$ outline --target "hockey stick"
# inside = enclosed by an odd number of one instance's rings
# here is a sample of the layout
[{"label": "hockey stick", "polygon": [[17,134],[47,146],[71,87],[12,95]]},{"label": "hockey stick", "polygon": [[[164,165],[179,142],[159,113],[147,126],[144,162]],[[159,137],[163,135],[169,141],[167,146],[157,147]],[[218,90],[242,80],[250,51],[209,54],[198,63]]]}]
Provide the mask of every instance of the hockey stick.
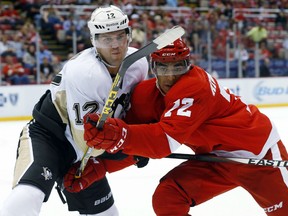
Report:
[{"label": "hockey stick", "polygon": [[[106,101],[98,121],[96,126],[98,129],[102,129],[105,122],[107,118],[108,118],[112,111],[111,107],[116,98],[118,91],[122,86],[122,82],[125,74],[128,68],[136,61],[152,53],[157,50],[162,48],[170,44],[180,37],[185,33],[184,29],[180,26],[175,26],[175,27],[166,31],[147,45],[128,56],[124,59],[121,65],[113,83],[107,100]],[[82,158],[80,166],[74,178],[80,178],[83,171],[92,153],[93,148],[87,147],[85,154]]]},{"label": "hockey stick", "polygon": [[233,158],[229,157],[227,158],[210,155],[199,154],[199,155],[188,154],[178,153],[173,153],[169,155],[166,158],[180,159],[195,160],[207,162],[229,162],[246,164],[251,165],[265,166],[280,167],[288,167],[288,161],[286,160],[279,160],[259,159],[239,158]]}]

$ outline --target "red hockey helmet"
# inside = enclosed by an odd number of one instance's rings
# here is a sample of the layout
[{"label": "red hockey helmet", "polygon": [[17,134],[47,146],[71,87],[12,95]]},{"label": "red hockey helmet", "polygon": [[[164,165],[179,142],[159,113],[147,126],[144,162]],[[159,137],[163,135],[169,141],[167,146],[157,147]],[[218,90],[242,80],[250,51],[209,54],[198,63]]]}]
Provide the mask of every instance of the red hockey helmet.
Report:
[{"label": "red hockey helmet", "polygon": [[151,54],[151,57],[152,61],[161,62],[174,62],[184,60],[189,60],[190,55],[190,51],[188,47],[181,39],[177,39],[171,44],[159,50],[158,50]]},{"label": "red hockey helmet", "polygon": [[[190,51],[187,45],[180,38],[176,40],[171,44],[161,49],[156,51],[151,54],[151,68],[153,72],[157,75],[178,75],[183,74],[187,72],[189,67],[190,67]],[[175,63],[177,62],[182,62],[182,69],[178,66],[169,73],[168,68],[167,66],[165,71],[165,65],[167,65],[167,63]]]}]

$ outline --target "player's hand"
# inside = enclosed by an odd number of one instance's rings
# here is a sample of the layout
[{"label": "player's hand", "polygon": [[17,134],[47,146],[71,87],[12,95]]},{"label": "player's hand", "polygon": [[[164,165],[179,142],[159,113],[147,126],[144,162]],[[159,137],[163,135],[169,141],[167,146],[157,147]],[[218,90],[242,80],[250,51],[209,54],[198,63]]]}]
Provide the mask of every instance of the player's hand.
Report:
[{"label": "player's hand", "polygon": [[91,114],[87,114],[84,118],[84,138],[87,142],[87,146],[99,149],[104,149],[110,153],[115,153],[123,149],[128,142],[129,132],[129,126],[123,121],[119,119],[115,118],[107,118],[104,124],[102,129],[97,129],[96,124],[99,118],[98,114],[93,113]]},{"label": "player's hand", "polygon": [[75,178],[76,173],[80,166],[80,162],[75,163],[69,170],[65,176],[64,177],[64,186],[66,190],[72,193],[76,193],[81,191],[85,189],[95,182],[101,179],[105,176],[106,172],[106,170],[104,166],[102,161],[99,159],[94,158],[96,157],[91,157],[88,161],[86,166],[83,172],[82,173],[80,178]]}]

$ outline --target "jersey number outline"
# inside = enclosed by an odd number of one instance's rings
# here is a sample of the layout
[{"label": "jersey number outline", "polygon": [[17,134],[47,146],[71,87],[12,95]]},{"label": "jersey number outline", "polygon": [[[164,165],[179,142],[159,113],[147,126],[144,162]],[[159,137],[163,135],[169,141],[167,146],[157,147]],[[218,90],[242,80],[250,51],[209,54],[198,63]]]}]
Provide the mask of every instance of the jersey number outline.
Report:
[{"label": "jersey number outline", "polygon": [[[97,102],[93,101],[91,102],[86,102],[82,107],[82,111],[85,112],[88,110],[90,110],[86,113],[96,113],[96,112],[99,108],[99,104]],[[73,109],[75,112],[75,116],[76,116],[75,120],[75,124],[78,125],[82,125],[83,123],[83,118],[82,120],[81,115],[80,104],[78,103],[74,103],[73,108]]]},{"label": "jersey number outline", "polygon": [[174,102],[174,106],[164,114],[164,117],[170,117],[172,115],[172,111],[177,110],[176,115],[181,116],[191,117],[191,111],[187,109],[189,109],[193,104],[194,100],[193,98],[184,98],[182,99],[178,99]]}]

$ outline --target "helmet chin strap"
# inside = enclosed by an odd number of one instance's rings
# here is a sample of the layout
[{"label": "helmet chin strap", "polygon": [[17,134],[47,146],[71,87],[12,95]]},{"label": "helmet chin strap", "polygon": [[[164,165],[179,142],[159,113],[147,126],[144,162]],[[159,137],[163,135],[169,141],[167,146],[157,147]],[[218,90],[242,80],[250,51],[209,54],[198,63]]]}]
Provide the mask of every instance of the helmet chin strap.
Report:
[{"label": "helmet chin strap", "polygon": [[96,58],[101,62],[108,67],[115,68],[116,68],[119,66],[115,66],[110,64],[104,60],[102,58],[99,53],[96,53]]},{"label": "helmet chin strap", "polygon": [[156,75],[156,86],[162,95],[165,96],[166,95],[161,88],[158,83],[158,79]]}]

